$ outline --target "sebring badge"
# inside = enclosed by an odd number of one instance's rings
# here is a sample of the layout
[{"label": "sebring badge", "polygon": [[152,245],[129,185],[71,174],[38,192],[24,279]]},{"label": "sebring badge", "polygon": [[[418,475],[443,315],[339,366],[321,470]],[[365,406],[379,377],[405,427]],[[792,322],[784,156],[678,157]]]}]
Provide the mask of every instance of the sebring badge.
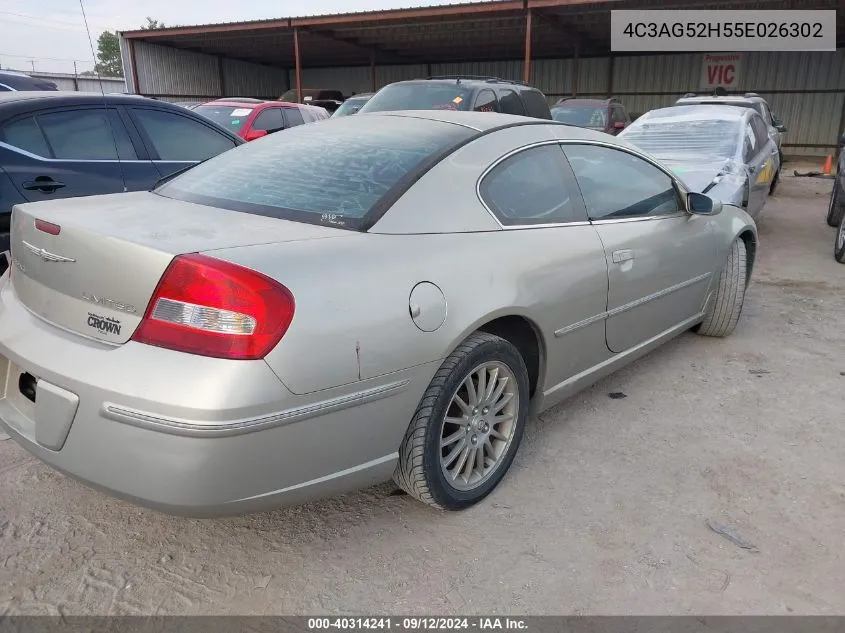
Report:
[{"label": "sebring badge", "polygon": [[85,300],[95,304],[110,308],[111,309],[128,313],[135,313],[136,309],[135,306],[116,301],[112,299],[98,296],[94,294],[83,292],[81,297]]}]

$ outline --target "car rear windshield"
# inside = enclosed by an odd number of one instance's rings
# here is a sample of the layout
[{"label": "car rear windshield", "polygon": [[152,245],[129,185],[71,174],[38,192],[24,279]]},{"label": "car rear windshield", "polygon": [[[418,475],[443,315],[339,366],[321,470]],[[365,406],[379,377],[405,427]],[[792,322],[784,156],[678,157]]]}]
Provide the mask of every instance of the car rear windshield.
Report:
[{"label": "car rear windshield", "polygon": [[410,84],[396,84],[387,86],[375,94],[359,111],[363,113],[372,112],[411,110],[452,110],[467,111],[471,109],[471,91],[457,83],[412,83]]},{"label": "car rear windshield", "polygon": [[195,107],[194,111],[230,130],[234,133],[240,132],[244,125],[248,116],[252,113],[253,106],[243,106],[217,105],[205,104]]},{"label": "car rear windshield", "polygon": [[337,118],[353,114],[359,111],[368,100],[363,98],[358,99],[350,98],[343,102],[334,113],[332,116]]},{"label": "car rear windshield", "polygon": [[602,107],[588,106],[558,106],[552,109],[552,118],[556,121],[575,126],[582,127],[586,127],[605,128],[607,120],[607,108],[603,106]]},{"label": "car rear windshield", "polygon": [[719,119],[697,120],[681,120],[662,122],[649,122],[640,118],[620,135],[628,142],[660,159],[671,160],[693,159],[698,161],[721,160],[733,158],[736,154],[739,140],[740,124],[738,120]]},{"label": "car rear windshield", "polygon": [[364,118],[357,116],[326,120],[315,124],[299,126],[263,138],[223,153],[196,166],[154,190],[162,196],[236,211],[355,230],[363,230],[394,196],[413,182],[419,170],[434,162],[445,152],[469,138],[476,131],[455,124],[383,115]]}]

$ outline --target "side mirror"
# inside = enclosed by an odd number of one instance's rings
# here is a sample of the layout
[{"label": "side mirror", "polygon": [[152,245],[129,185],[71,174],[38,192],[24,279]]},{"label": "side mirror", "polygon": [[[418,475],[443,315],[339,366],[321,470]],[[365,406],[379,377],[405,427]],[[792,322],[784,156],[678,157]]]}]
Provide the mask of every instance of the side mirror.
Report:
[{"label": "side mirror", "polygon": [[703,194],[695,192],[689,192],[687,198],[688,208],[689,212],[698,215],[716,215],[722,211],[722,203],[711,198]]},{"label": "side mirror", "polygon": [[621,121],[616,121],[613,126],[615,130],[620,130],[625,128],[625,122]]},{"label": "side mirror", "polygon": [[774,119],[773,121],[773,125],[777,131],[781,133],[786,133],[787,129],[782,121],[778,119]]},{"label": "side mirror", "polygon": [[268,132],[264,130],[251,129],[247,133],[245,137],[245,141],[252,141],[257,139],[268,135]]}]

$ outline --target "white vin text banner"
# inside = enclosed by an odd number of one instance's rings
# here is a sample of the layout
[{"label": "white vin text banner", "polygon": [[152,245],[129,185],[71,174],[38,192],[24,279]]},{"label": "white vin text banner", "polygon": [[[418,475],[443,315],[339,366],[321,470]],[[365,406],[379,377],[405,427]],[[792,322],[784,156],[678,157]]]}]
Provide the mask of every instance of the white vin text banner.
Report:
[{"label": "white vin text banner", "polygon": [[799,51],[836,51],[836,10],[611,10],[611,51],[616,52],[672,52]]}]

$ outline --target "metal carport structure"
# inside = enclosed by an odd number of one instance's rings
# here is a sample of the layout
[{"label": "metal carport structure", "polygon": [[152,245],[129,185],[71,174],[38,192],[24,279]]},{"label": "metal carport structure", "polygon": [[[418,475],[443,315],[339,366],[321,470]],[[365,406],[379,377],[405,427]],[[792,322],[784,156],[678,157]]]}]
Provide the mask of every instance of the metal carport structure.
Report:
[{"label": "metal carport structure", "polygon": [[[694,55],[613,55],[610,50],[610,13],[612,9],[746,9],[764,11],[774,9],[839,9],[837,34],[845,34],[845,0],[501,0],[485,2],[357,13],[286,18],[123,32],[120,39],[129,90],[157,98],[192,100],[238,95],[276,98],[289,88],[346,88],[346,92],[372,90],[392,81],[454,72],[495,75],[534,83],[551,97],[574,94],[624,96],[638,111],[666,104],[668,99],[696,87],[692,79],[701,61]],[[840,49],[835,53],[749,53],[745,76],[751,78],[741,90],[754,90],[775,101],[775,109],[788,119],[799,110],[813,112],[806,129],[791,131],[791,146],[819,150],[829,147],[845,113],[845,60]],[[816,125],[819,114],[836,111],[830,129]]]}]

